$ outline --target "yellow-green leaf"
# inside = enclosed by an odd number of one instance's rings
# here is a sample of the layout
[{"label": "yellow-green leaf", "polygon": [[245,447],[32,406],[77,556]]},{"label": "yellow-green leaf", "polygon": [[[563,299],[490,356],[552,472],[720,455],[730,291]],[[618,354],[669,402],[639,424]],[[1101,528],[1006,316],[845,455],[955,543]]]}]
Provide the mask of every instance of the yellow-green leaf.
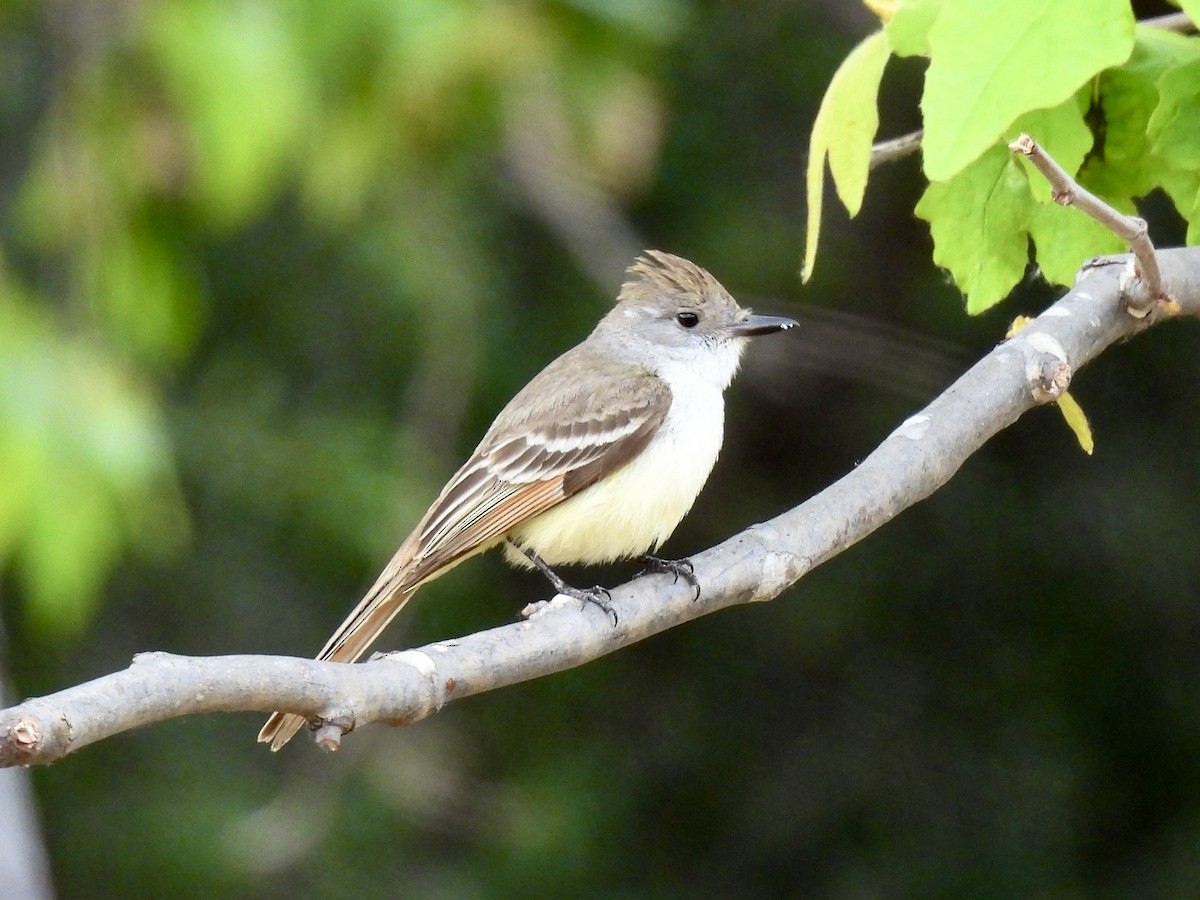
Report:
[{"label": "yellow-green leaf", "polygon": [[929,56],[928,33],[941,10],[943,0],[901,0],[885,25],[885,29],[893,53],[898,56]]},{"label": "yellow-green leaf", "polygon": [[930,224],[934,242],[934,261],[950,271],[959,287],[967,296],[967,312],[977,315],[1002,300],[1023,275],[1028,257],[1027,225],[1030,213],[1037,205],[1030,194],[1025,174],[1006,148],[997,146],[948,181],[931,183],[916,208],[916,214]]},{"label": "yellow-green leaf", "polygon": [[1156,82],[1161,102],[1150,117],[1147,129],[1154,153],[1173,166],[1185,169],[1194,169],[1200,166],[1200,60],[1169,69]]},{"label": "yellow-green leaf", "polygon": [[[1071,285],[1081,264],[1087,259],[1096,255],[1125,252],[1128,248],[1113,232],[1077,209],[1049,203],[1031,210],[1028,227],[1035,244],[1035,258],[1045,280],[1052,284]],[[1031,180],[1035,182],[1042,176],[1030,175]]]},{"label": "yellow-green leaf", "polygon": [[[1094,137],[1083,117],[1090,100],[1090,91],[1085,88],[1066,101],[1053,108],[1034,110],[1019,117],[1005,133],[1006,142],[1013,140],[1022,133],[1028,134],[1071,175],[1076,174],[1094,143]],[[1027,172],[1033,196],[1041,203],[1052,203],[1049,182],[1021,155],[1016,158]]]},{"label": "yellow-green leaf", "polygon": [[954,176],[993,145],[1018,116],[1031,110],[1056,106],[1069,98],[1096,73],[1127,60],[1133,47],[1135,22],[1128,0],[1010,0],[1000,3],[981,3],[976,0],[946,0],[928,35],[931,59],[921,104],[925,122],[923,150],[925,172],[931,181],[944,181]]},{"label": "yellow-green leaf", "polygon": [[831,80],[815,120],[810,140],[807,179],[808,222],[803,279],[807,282],[815,264],[823,200],[824,164],[827,154],[831,172],[838,194],[852,217],[860,208],[867,181],[871,146],[878,127],[877,95],[883,70],[889,55],[888,42],[883,32],[876,32],[865,39],[847,56]]},{"label": "yellow-green leaf", "polygon": [[1075,435],[1081,447],[1087,455],[1092,455],[1094,451],[1094,440],[1089,423],[1081,407],[1068,392],[1064,392],[1056,402],[1065,420]]},{"label": "yellow-green leaf", "polygon": [[172,101],[188,129],[191,145],[192,189],[205,214],[217,225],[232,227],[258,212],[271,198],[304,135],[305,117],[315,104],[311,84],[298,47],[280,12],[271,4],[225,3],[215,0],[182,0],[153,6],[146,22],[149,42]]}]

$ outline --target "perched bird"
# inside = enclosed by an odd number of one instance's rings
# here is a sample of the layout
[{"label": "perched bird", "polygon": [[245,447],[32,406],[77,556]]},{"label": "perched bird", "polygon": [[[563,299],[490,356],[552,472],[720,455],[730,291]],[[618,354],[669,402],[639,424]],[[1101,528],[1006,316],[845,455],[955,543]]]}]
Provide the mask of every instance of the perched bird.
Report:
[{"label": "perched bird", "polygon": [[[616,304],[587,338],[538,373],[499,414],[466,463],[454,475],[376,581],[317,656],[321,660],[352,662],[358,660],[419,587],[466,559],[501,543],[511,564],[540,568],[559,592],[595,602],[611,612],[604,589],[578,590],[565,585],[550,567],[557,564],[606,562],[648,554],[666,540],[695,501],[717,458],[723,440],[724,390],[733,378],[748,338],[794,327],[792,319],[755,315],[740,307],[712,274],[683,258],[649,250],[630,267]],[[276,712],[257,736],[277,751],[305,724],[304,716]],[[655,563],[694,581],[689,564],[647,559]]]}]

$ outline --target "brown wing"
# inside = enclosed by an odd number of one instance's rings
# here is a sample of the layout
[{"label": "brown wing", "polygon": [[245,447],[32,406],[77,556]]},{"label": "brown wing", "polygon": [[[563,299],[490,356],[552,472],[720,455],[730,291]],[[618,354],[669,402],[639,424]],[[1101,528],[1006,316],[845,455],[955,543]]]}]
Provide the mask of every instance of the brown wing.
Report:
[{"label": "brown wing", "polygon": [[[317,659],[348,662],[357,661],[421,584],[461,561],[500,542],[511,529],[558,504],[636,457],[654,436],[670,409],[671,393],[665,383],[652,373],[595,356],[586,345],[577,346],[542,371],[505,407],[466,464],[453,477],[368,592],[328,641]],[[260,733],[259,741],[272,741],[272,750],[281,747],[304,723],[303,717],[275,713]]]}]

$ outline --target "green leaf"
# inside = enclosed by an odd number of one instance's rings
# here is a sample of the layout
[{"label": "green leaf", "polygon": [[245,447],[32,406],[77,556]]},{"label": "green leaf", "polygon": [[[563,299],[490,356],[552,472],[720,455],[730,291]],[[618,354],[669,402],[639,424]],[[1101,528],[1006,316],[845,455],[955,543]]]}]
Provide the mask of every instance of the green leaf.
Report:
[{"label": "green leaf", "polygon": [[929,56],[928,33],[942,8],[943,0],[901,0],[884,28],[893,53],[898,56]]},{"label": "green leaf", "polygon": [[1003,3],[980,3],[975,0],[946,0],[929,33],[931,60],[921,104],[925,121],[923,148],[925,172],[932,182],[950,179],[994,144],[1017,117],[1030,110],[1060,105],[1098,72],[1127,60],[1134,43],[1134,18],[1127,0],[1009,0]]},{"label": "green leaf", "polygon": [[1147,134],[1151,142],[1152,152],[1169,164],[1184,169],[1200,168],[1200,59],[1169,69],[1157,81],[1160,103],[1149,119]]},{"label": "green leaf", "polygon": [[948,181],[931,183],[916,208],[916,215],[929,222],[935,245],[934,262],[950,271],[959,287],[967,296],[967,311],[973,315],[984,311],[1002,299],[1022,277],[1028,260],[1027,221],[1036,204],[1030,193],[1024,172],[1005,147],[995,147]]},{"label": "green leaf", "polygon": [[[1039,205],[1031,211],[1028,228],[1035,245],[1036,261],[1045,280],[1053,284],[1070,285],[1082,263],[1094,255],[1126,252],[1127,246],[1110,230],[1075,208],[1050,203]],[[1043,179],[1038,174],[1030,175],[1031,184]]]},{"label": "green leaf", "polygon": [[[1001,147],[996,147],[947,182],[932,183],[916,209],[919,216],[930,222],[935,244],[934,261],[950,270],[960,288],[967,294],[969,313],[983,312],[1004,297],[1023,275],[1028,260],[1029,238],[1033,240],[1036,261],[1044,278],[1053,284],[1071,284],[1082,262],[1093,255],[1123,251],[1126,247],[1113,233],[1076,209],[1047,202],[1050,192],[1043,176]],[[1027,114],[1014,125],[1013,132],[1024,130],[1036,136],[1069,172],[1078,169],[1093,141],[1081,115],[1082,97],[1074,97],[1054,109]],[[1044,196],[1035,199],[1034,189]]]},{"label": "green leaf", "polygon": [[1193,169],[1185,170],[1172,169],[1163,173],[1161,185],[1165,193],[1170,197],[1179,213],[1189,223],[1185,240],[1189,246],[1197,243],[1198,234],[1197,229],[1200,224],[1200,170]]},{"label": "green leaf", "polygon": [[833,76],[815,120],[810,140],[807,179],[808,220],[803,279],[810,279],[815,263],[823,201],[824,161],[828,154],[830,168],[838,194],[852,217],[860,208],[867,181],[871,146],[878,127],[877,97],[883,70],[889,56],[888,41],[881,31],[865,38],[846,58]]},{"label": "green leaf", "polygon": [[1104,72],[1099,83],[1101,130],[1102,138],[1085,167],[1082,179],[1089,188],[1125,210],[1131,208],[1132,198],[1145,195],[1158,185],[1163,171],[1163,163],[1153,155],[1147,133],[1151,114],[1158,104],[1158,80],[1170,69],[1200,59],[1200,41],[1157,29],[1138,27],[1133,53],[1123,66]]},{"label": "green leaf", "polygon": [[1189,246],[1200,244],[1200,171],[1174,173],[1166,181],[1164,187],[1179,212],[1189,222],[1184,241]]},{"label": "green leaf", "polygon": [[[1090,92],[1085,88],[1064,103],[1052,108],[1035,110],[1020,116],[1005,134],[1005,142],[1013,140],[1022,133],[1030,134],[1069,174],[1076,174],[1095,141],[1083,115],[1089,102]],[[1023,156],[1018,156],[1018,161],[1026,170],[1033,195],[1041,203],[1053,203],[1049,183]]]},{"label": "green leaf", "polygon": [[1198,195],[1187,218],[1188,220],[1188,226],[1185,237],[1185,241],[1188,246],[1193,246],[1200,245],[1200,195]]},{"label": "green leaf", "polygon": [[1183,12],[1187,13],[1193,23],[1200,22],[1200,0],[1174,0],[1175,4],[1179,6]]}]

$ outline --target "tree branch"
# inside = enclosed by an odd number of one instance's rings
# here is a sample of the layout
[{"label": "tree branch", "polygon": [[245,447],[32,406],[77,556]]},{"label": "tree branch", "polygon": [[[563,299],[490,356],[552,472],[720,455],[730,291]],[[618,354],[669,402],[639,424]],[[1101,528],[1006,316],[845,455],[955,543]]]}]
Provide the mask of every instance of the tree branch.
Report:
[{"label": "tree branch", "polygon": [[908,156],[920,149],[924,129],[918,129],[909,133],[893,138],[877,142],[872,145],[868,168],[873,171],[877,166],[895,161]]},{"label": "tree branch", "polygon": [[1075,372],[1109,346],[1175,314],[1200,315],[1200,247],[1158,251],[1165,285],[1176,303],[1156,305],[1144,319],[1127,316],[1122,292],[1127,256],[1099,258],[1085,266],[1075,287],[1017,335],[993,349],[920,413],[909,418],[848,475],[792,510],[751,528],[692,558],[703,595],[694,602],[692,588],[665,575],[646,576],[611,590],[620,619],[615,628],[605,612],[560,597],[536,610],[528,620],[454,640],[382,656],[359,666],[273,656],[184,657],[161,653],[140,654],[128,669],[0,712],[0,766],[49,763],[81,747],[126,730],[176,716],[216,711],[293,711],[321,721],[320,742],[335,747],[343,731],[374,720],[405,724],[427,717],[454,700],[574,667],[682,623],[735,604],[771,600],[813,568],[844,550],[943,485],[981,445],[1028,410],[1061,394]]},{"label": "tree branch", "polygon": [[1124,215],[1077,183],[1066,170],[1029,135],[1022,134],[1008,146],[1013,152],[1023,154],[1050,183],[1053,201],[1064,206],[1073,206],[1106,227],[1129,245],[1137,265],[1132,269],[1132,280],[1140,283],[1137,290],[1126,290],[1127,312],[1139,318],[1146,315],[1155,304],[1167,299],[1153,245],[1149,238],[1147,222],[1143,218]]}]

